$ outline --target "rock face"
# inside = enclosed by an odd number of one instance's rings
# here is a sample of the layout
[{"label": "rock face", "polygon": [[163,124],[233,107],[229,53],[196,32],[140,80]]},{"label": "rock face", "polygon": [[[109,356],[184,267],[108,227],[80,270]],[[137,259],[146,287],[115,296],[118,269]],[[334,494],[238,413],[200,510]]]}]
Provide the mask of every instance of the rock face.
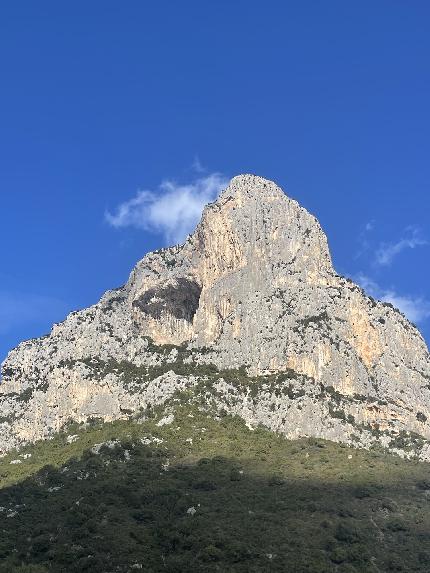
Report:
[{"label": "rock face", "polygon": [[50,336],[22,343],[10,353],[3,365],[0,389],[0,451],[48,436],[72,419],[80,422],[92,416],[112,420],[166,401],[188,387],[208,406],[240,415],[252,425],[261,423],[288,436],[315,436],[366,446],[376,442],[405,454],[429,460],[430,416],[430,356],[420,333],[396,308],[368,297],[361,288],[334,272],[325,235],[316,219],[271,181],[250,175],[236,176],[215,202],[207,206],[194,233],[181,245],[149,253],[137,264],[125,286],[107,292],[95,306],[70,314],[63,323],[54,325]]}]

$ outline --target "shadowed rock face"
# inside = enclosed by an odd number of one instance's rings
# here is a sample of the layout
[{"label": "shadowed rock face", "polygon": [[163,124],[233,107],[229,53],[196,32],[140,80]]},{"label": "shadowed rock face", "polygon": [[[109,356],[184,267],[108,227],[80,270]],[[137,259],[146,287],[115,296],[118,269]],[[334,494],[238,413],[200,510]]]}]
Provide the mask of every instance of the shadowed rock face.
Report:
[{"label": "shadowed rock face", "polygon": [[201,292],[201,288],[196,282],[183,278],[178,278],[173,284],[162,287],[149,289],[141,296],[132,302],[132,306],[151,318],[159,320],[166,316],[170,315],[178,319],[183,319],[191,324],[199,304],[199,300]]},{"label": "shadowed rock face", "polygon": [[[428,350],[419,332],[397,309],[366,296],[362,289],[333,270],[326,238],[317,220],[272,182],[249,174],[235,177],[216,201],[205,208],[200,224],[184,244],[150,253],[137,264],[124,288],[108,291],[95,306],[69,315],[63,323],[54,326],[49,337],[26,342],[11,352],[4,365],[0,417],[0,448],[44,436],[60,428],[70,418],[81,420],[89,416],[100,416],[107,420],[123,416],[121,412],[164,401],[178,389],[193,383],[191,376],[172,375],[133,394],[125,387],[120,367],[93,369],[90,358],[107,365],[128,363],[133,368],[151,368],[163,361],[177,362],[176,350],[169,356],[157,351],[154,345],[186,345],[189,361],[214,363],[219,369],[245,367],[248,375],[261,377],[293,372],[304,383],[300,399],[272,396],[273,389],[263,388],[252,404],[247,393],[236,392],[218,380],[217,396],[227,396],[215,405],[237,414],[253,424],[260,423],[290,436],[312,435],[369,446],[370,436],[387,446],[393,432],[412,432],[430,438],[430,363]],[[227,398],[234,395],[234,404]]]}]

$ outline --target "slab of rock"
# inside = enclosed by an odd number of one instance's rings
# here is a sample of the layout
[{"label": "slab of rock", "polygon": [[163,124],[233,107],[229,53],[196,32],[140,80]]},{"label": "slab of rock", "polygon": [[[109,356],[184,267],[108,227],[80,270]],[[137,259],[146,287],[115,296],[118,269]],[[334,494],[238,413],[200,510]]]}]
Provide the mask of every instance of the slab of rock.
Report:
[{"label": "slab of rock", "polygon": [[278,397],[266,389],[250,403],[245,393],[237,391],[235,405],[227,403],[233,391],[225,387],[224,407],[221,373],[216,376],[220,388],[213,404],[243,417],[253,425],[260,423],[291,436],[313,435],[365,446],[376,440],[384,445],[397,444],[407,452],[417,449],[410,445],[411,436],[419,446],[419,456],[427,460],[427,441],[430,436],[430,361],[428,349],[418,330],[392,305],[374,300],[353,282],[337,274],[332,265],[327,240],[317,220],[271,181],[251,175],[236,176],[215,202],[207,206],[195,231],[183,244],[147,254],[134,268],[126,285],[106,293],[95,306],[70,314],[62,324],[55,324],[49,336],[24,342],[10,352],[2,367],[3,380],[0,386],[0,451],[53,434],[69,420],[83,421],[92,416],[109,420],[127,416],[150,405],[163,403],[177,392],[195,386],[198,379],[206,375],[202,367],[193,370],[193,365],[215,364],[219,371],[244,367],[249,379],[271,380],[275,374],[287,373],[301,383],[303,396],[292,398],[281,391],[290,381],[277,384]]}]

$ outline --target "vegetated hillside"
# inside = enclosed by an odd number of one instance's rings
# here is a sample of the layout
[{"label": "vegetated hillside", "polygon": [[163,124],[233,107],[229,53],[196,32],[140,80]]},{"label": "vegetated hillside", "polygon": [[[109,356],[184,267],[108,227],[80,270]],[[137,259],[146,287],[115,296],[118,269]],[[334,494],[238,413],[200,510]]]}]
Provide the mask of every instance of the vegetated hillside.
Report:
[{"label": "vegetated hillside", "polygon": [[3,457],[0,461],[1,572],[13,573],[74,572],[109,573],[138,571],[155,572],[292,572],[296,573],[413,571],[428,572],[430,560],[430,468],[427,463],[402,459],[379,450],[365,451],[309,437],[292,441],[260,427],[251,429],[238,417],[212,415],[185,394],[175,397],[166,408],[149,410],[139,419],[106,423],[95,420],[85,425],[70,425],[67,431]]}]

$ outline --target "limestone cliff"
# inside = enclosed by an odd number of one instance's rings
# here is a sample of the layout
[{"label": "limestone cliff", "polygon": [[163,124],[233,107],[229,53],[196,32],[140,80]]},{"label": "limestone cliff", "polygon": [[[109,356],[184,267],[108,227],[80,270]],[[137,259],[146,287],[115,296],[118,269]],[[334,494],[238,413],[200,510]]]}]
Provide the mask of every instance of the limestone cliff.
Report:
[{"label": "limestone cliff", "polygon": [[3,381],[0,387],[0,450],[5,451],[22,443],[50,436],[71,419],[81,421],[93,416],[109,420],[130,415],[155,404],[164,403],[183,390],[191,388],[204,407],[236,413],[253,426],[260,423],[287,436],[317,436],[367,447],[376,442],[402,453],[430,460],[430,356],[420,333],[396,308],[367,296],[360,287],[334,272],[325,235],[316,219],[272,182],[252,175],[236,176],[215,202],[207,206],[194,233],[181,245],[149,253],[137,264],[124,287],[107,292],[95,306],[70,314],[63,323],[54,325],[50,336],[25,342],[10,352],[2,368]]}]

